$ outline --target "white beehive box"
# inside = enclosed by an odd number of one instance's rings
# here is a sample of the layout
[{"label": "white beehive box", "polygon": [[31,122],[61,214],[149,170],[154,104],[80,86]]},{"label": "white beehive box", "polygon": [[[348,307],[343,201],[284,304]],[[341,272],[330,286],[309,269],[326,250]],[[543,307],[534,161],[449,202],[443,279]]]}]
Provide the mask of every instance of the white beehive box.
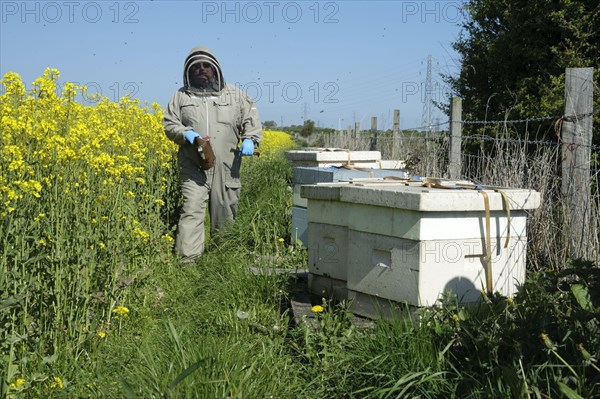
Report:
[{"label": "white beehive box", "polygon": [[[342,180],[360,179],[377,177],[382,178],[386,176],[405,177],[406,173],[402,170],[396,168],[403,165],[403,161],[380,160],[380,151],[354,151],[338,150],[332,151],[321,149],[313,150],[287,151],[286,155],[292,164],[293,175],[292,179],[293,183],[292,226],[291,236],[307,246],[307,200],[300,196],[300,187],[304,184],[312,184],[320,182],[336,182]],[[380,169],[384,166],[389,169]]]},{"label": "white beehive box", "polygon": [[348,164],[360,167],[368,167],[381,169],[381,153],[378,151],[352,151],[344,149],[332,148],[315,148],[311,149],[286,151],[286,157],[293,167],[303,166],[306,167],[319,167],[340,166]]},{"label": "white beehive box", "polygon": [[[317,284],[310,287],[315,294],[334,294],[326,291],[346,280],[347,297],[354,300],[353,307],[358,314],[362,311],[373,317],[373,302],[391,301],[416,306],[432,306],[444,291],[452,291],[461,302],[474,302],[487,287],[486,278],[487,261],[484,257],[487,248],[486,215],[483,195],[476,190],[465,188],[452,189],[423,187],[423,183],[399,183],[364,182],[355,183],[320,184],[302,187],[302,196],[308,200],[309,270]],[[492,278],[493,290],[507,296],[513,296],[525,279],[526,229],[527,211],[539,207],[540,193],[530,190],[501,189],[509,202],[510,216],[501,193],[493,190],[484,190],[489,199]],[[312,251],[325,241],[334,242],[340,253],[336,258],[320,256],[322,250]],[[453,186],[453,182],[443,182],[445,187]],[[339,233],[334,240],[331,236],[336,229]],[[328,231],[323,226],[331,226]]]}]

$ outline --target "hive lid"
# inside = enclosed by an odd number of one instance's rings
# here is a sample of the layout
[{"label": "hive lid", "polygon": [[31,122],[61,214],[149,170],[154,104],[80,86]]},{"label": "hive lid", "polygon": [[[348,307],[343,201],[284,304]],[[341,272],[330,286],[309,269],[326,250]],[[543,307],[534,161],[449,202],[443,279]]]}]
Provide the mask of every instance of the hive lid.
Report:
[{"label": "hive lid", "polygon": [[381,160],[381,153],[378,151],[352,151],[344,149],[332,148],[315,148],[317,149],[297,150],[287,151],[286,156],[289,161],[309,161],[332,162],[356,162],[377,161]]},{"label": "hive lid", "polygon": [[292,180],[294,184],[312,184],[322,182],[332,182],[360,178],[381,178],[389,176],[394,176],[402,178],[408,177],[406,172],[402,170],[386,169],[380,169],[364,167],[357,168],[332,167],[294,167],[292,173]]},{"label": "hive lid", "polygon": [[[376,179],[362,179],[355,181],[332,183],[324,183],[302,186],[301,193],[302,197],[315,200],[330,200],[344,202],[420,211],[442,212],[447,211],[485,211],[484,196],[472,186],[459,182],[444,182],[444,186],[455,188],[444,188],[424,187],[422,182],[400,183],[388,180]],[[514,188],[490,188],[482,189],[488,196],[490,210],[506,210],[501,192],[506,195],[511,210],[515,209],[529,210],[538,208],[540,204],[540,193],[533,190]]]}]

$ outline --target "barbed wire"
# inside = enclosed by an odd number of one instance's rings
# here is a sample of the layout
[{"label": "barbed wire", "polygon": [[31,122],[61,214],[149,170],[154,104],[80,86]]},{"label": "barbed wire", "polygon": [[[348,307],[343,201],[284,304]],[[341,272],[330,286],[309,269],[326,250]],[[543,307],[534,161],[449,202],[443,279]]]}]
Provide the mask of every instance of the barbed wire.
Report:
[{"label": "barbed wire", "polygon": [[[595,115],[600,113],[600,108],[587,113],[556,116],[535,117],[512,120],[474,120],[456,121],[464,125],[473,125],[480,124],[484,125],[493,124],[511,124],[553,120],[558,140],[559,141],[541,140],[527,140],[516,138],[502,138],[480,135],[462,136],[460,140],[499,141],[510,142],[522,144],[549,145],[567,144],[573,146],[588,148],[595,150],[600,149],[600,146],[575,143],[565,143],[561,138],[559,130],[563,122],[572,122]],[[437,134],[438,130],[434,131],[431,129],[454,123],[451,119],[446,121],[430,125],[407,128],[402,129],[400,132],[419,131],[423,131]],[[402,140],[434,140],[444,136],[438,134],[437,136],[429,137],[401,137]],[[392,140],[397,139],[394,137],[378,136],[376,140]],[[356,134],[370,134],[373,132],[367,131],[363,131]]]},{"label": "barbed wire", "polygon": [[535,117],[522,119],[512,120],[470,120],[460,121],[464,125],[475,125],[479,124],[483,125],[492,124],[509,124],[526,123],[540,121],[550,120],[554,120],[561,117],[559,116],[547,116],[543,117]]},{"label": "barbed wire", "polygon": [[465,125],[474,124],[508,124],[525,123],[541,121],[554,120],[561,119],[564,121],[572,122],[581,119],[600,113],[600,109],[597,109],[590,112],[581,114],[561,115],[538,117],[534,117],[512,120],[469,120],[461,121],[461,123]]},{"label": "barbed wire", "polygon": [[[487,160],[494,159],[498,156],[490,154],[474,154],[462,153],[461,156],[462,160],[468,162]],[[590,179],[596,179],[600,178],[600,168],[596,167],[590,167],[586,164],[579,166],[575,165],[570,167],[571,170],[590,171]],[[561,170],[562,166],[558,163],[553,167],[557,171]],[[600,196],[600,190],[599,190],[597,196]]]},{"label": "barbed wire", "polygon": [[[534,117],[510,120],[507,119],[503,120],[470,120],[456,121],[459,123],[466,125],[475,125],[479,124],[483,125],[492,124],[513,124],[524,123],[562,119],[563,121],[572,122],[591,116],[595,115],[600,113],[600,108],[587,113],[567,115],[559,115],[538,117]],[[434,127],[437,127],[454,123],[451,119],[440,123],[429,125],[401,129],[405,131],[424,130],[429,130]]]},{"label": "barbed wire", "polygon": [[[554,121],[552,124],[554,128],[557,139],[557,141],[547,140],[531,140],[519,138],[507,137],[495,137],[487,135],[477,135],[461,136],[461,143],[468,141],[480,141],[513,143],[521,145],[536,145],[553,146],[564,145],[573,151],[577,148],[586,148],[592,151],[596,151],[600,150],[600,146],[591,144],[587,144],[572,142],[566,142],[562,139],[561,134],[562,123],[567,122],[574,122],[600,113],[600,108],[587,113],[556,116],[535,117],[512,120],[497,120],[485,121],[477,120],[455,121],[464,125],[512,124],[545,121]],[[377,141],[426,141],[447,140],[449,136],[447,131],[431,130],[435,128],[453,123],[452,119],[434,124],[402,129],[400,133],[404,132],[419,131],[430,134],[426,136],[400,136],[400,137],[380,135],[374,136],[371,131],[364,131],[353,133],[357,135],[363,135],[365,140],[369,140],[371,144]]]},{"label": "barbed wire", "polygon": [[552,146],[561,144],[557,141],[545,140],[529,140],[518,138],[499,137],[495,137],[483,135],[473,135],[471,136],[461,136],[462,141],[487,141],[502,142],[520,144],[524,144],[547,145]]},{"label": "barbed wire", "polygon": [[517,138],[511,138],[501,137],[503,138],[481,135],[473,135],[471,136],[462,136],[462,141],[498,141],[511,143],[522,144],[548,145],[557,145],[562,144],[558,141],[544,140],[528,140]]},{"label": "barbed wire", "polygon": [[438,127],[451,123],[450,122],[448,119],[447,121],[429,125],[425,126],[414,127],[401,129],[402,131],[406,131],[425,130],[431,130],[431,128]]},{"label": "barbed wire", "polygon": [[600,109],[596,109],[598,110],[593,110],[590,112],[582,114],[564,115],[561,118],[565,121],[571,122],[594,115],[600,113]]},{"label": "barbed wire", "polygon": [[[469,136],[461,136],[461,142],[463,143],[467,141],[474,142],[480,141],[497,142],[512,143],[522,145],[541,145],[546,146],[575,145],[584,148],[589,148],[593,151],[600,150],[600,145],[594,145],[571,143],[567,143],[559,141],[545,140],[532,140],[513,137],[499,137],[483,135],[471,135]],[[432,136],[395,136],[397,137],[377,135],[377,141],[387,142],[394,141],[402,142],[421,141],[432,141],[445,140],[450,137],[444,132],[436,132],[434,131]],[[369,132],[363,132],[354,139],[369,141],[373,139]]]},{"label": "barbed wire", "polygon": [[[420,136],[400,136],[396,137],[382,136],[377,136],[377,141],[393,141],[395,140],[399,142],[402,141],[433,141],[447,138],[447,135],[437,135],[429,137]],[[368,137],[364,137],[361,139],[368,140],[373,138],[369,136]],[[438,131],[433,133],[439,133]]]},{"label": "barbed wire", "polygon": [[[470,136],[461,136],[462,141],[486,141],[503,142],[521,144],[544,145],[553,146],[565,144],[574,144],[572,143],[565,143],[560,141],[542,140],[531,140],[518,138],[500,137],[495,137],[483,135],[474,135]],[[577,144],[577,146],[587,148],[594,150],[600,150],[600,146],[591,144]]]}]

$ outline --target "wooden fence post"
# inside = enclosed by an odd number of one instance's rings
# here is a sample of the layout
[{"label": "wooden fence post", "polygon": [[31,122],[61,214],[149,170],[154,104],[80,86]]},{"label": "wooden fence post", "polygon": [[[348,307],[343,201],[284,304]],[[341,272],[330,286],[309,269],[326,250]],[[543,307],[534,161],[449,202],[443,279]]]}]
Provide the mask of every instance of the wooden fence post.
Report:
[{"label": "wooden fence post", "polygon": [[461,138],[462,140],[462,99],[459,97],[452,97],[451,102],[451,116],[449,130],[450,135],[449,138],[449,155],[448,174],[450,179],[459,179],[461,175],[462,169]]},{"label": "wooden fence post", "polygon": [[574,259],[590,256],[590,212],[591,193],[590,178],[590,161],[591,155],[593,111],[593,93],[594,89],[593,76],[593,68],[565,68],[565,108],[561,131],[562,153],[562,193],[565,206],[565,217],[566,227],[563,231],[566,239],[569,256]]},{"label": "wooden fence post", "polygon": [[370,147],[370,151],[376,151],[377,149],[377,117],[371,117],[371,134],[372,134],[371,138]]},{"label": "wooden fence post", "polygon": [[396,149],[398,143],[400,132],[400,110],[395,108],[394,112],[393,123],[392,140],[392,144],[391,159],[396,159],[396,154],[400,153]]}]

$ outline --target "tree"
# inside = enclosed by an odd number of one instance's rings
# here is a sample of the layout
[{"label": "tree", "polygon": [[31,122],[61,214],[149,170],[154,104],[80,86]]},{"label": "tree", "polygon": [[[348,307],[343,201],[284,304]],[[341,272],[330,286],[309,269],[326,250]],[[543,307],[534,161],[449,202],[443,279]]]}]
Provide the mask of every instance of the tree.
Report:
[{"label": "tree", "polygon": [[314,131],[315,124],[314,121],[310,120],[306,120],[302,129],[299,134],[303,137],[307,137],[311,135]]},{"label": "tree", "polygon": [[276,128],[277,125],[275,121],[270,120],[268,121],[262,122],[263,127],[268,130],[270,130]]},{"label": "tree", "polygon": [[[465,4],[466,17],[459,39],[452,45],[460,55],[462,64],[459,77],[445,77],[457,95],[463,98],[464,119],[488,120],[499,119],[516,119],[560,115],[564,112],[564,72],[566,67],[599,67],[600,60],[600,2],[596,0],[468,0]],[[537,127],[541,133],[553,134],[550,120]],[[594,78],[597,89],[600,82],[600,71],[595,71]],[[595,95],[595,110],[600,104],[600,95]],[[596,134],[595,143],[600,137]]]}]

